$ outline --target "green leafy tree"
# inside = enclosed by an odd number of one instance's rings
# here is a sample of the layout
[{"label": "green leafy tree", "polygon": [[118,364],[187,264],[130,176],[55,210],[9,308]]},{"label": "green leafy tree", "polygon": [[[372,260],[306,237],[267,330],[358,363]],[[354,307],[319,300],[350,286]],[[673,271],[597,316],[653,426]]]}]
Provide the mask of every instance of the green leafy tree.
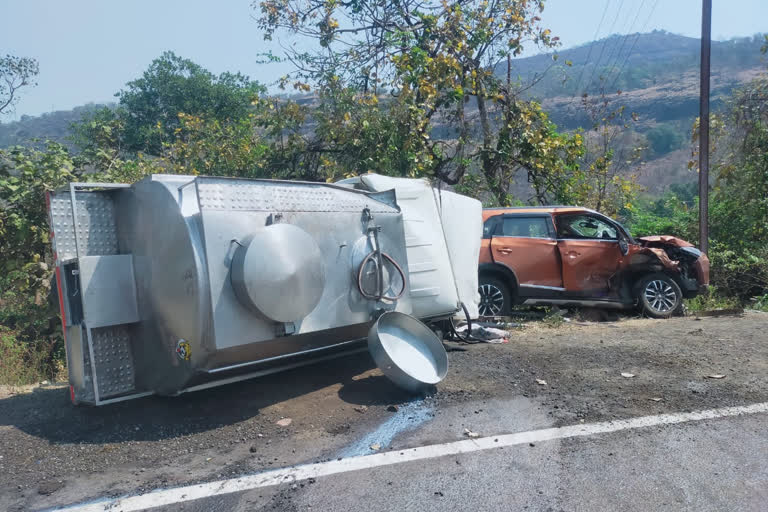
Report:
[{"label": "green leafy tree", "polygon": [[126,88],[118,93],[119,107],[115,115],[124,125],[122,135],[124,150],[160,154],[163,141],[171,141],[174,137],[174,132],[179,126],[179,113],[217,121],[238,120],[246,117],[255,97],[265,91],[263,86],[238,73],[223,73],[216,76],[190,60],[181,58],[172,52],[166,52],[153,61],[142,77],[126,84]]},{"label": "green leafy tree", "polygon": [[576,203],[595,209],[609,215],[616,215],[621,209],[630,207],[639,190],[636,179],[645,147],[634,137],[634,133],[631,129],[631,123],[637,120],[637,115],[626,113],[626,108],[618,103],[620,94],[610,97],[603,88],[598,96],[592,97],[585,94],[582,98],[582,105],[591,125],[590,129],[586,132],[582,167],[575,175],[571,187],[571,195]]}]

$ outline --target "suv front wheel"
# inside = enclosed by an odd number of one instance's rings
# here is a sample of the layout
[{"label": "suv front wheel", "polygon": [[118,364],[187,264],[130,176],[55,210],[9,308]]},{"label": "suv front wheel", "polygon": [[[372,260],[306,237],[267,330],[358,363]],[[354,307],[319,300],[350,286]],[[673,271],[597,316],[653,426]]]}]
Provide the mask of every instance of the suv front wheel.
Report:
[{"label": "suv front wheel", "polygon": [[508,316],[511,311],[512,299],[508,286],[501,280],[495,277],[487,276],[480,276],[479,281],[479,292],[480,296],[479,311],[480,316],[488,317],[495,316]]},{"label": "suv front wheel", "polygon": [[682,293],[678,284],[670,277],[662,273],[656,273],[645,276],[641,281],[638,290],[638,301],[646,315],[655,318],[669,318],[681,307],[682,301]]}]

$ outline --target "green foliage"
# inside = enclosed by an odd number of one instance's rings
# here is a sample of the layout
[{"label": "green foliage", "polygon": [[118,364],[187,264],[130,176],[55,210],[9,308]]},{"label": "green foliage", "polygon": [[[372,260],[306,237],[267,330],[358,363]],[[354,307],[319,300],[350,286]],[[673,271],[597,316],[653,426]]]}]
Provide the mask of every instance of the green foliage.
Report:
[{"label": "green foliage", "polygon": [[263,168],[266,160],[267,144],[255,132],[252,119],[247,118],[231,121],[210,120],[184,114],[179,114],[179,126],[176,130],[173,142],[163,144],[162,158],[158,162],[164,164],[165,172],[219,176],[232,176],[257,178],[267,176]]},{"label": "green foliage", "polygon": [[[63,346],[56,311],[48,301],[51,285],[52,266],[45,193],[80,178],[81,174],[66,149],[58,143],[49,142],[44,151],[33,149],[16,147],[0,151],[0,327],[3,367],[0,371],[6,379],[19,382],[29,380],[31,375],[50,375],[56,372],[63,355]],[[25,361],[28,366],[18,367],[19,361]],[[24,346],[13,348],[13,343],[20,343]]]},{"label": "green foliage", "polygon": [[684,135],[672,125],[668,123],[664,123],[658,125],[651,129],[646,134],[646,135],[655,156],[661,156],[673,151],[681,148],[685,139]]},{"label": "green foliage", "polygon": [[766,294],[759,296],[754,297],[750,305],[751,308],[759,311],[768,312],[768,292]]},{"label": "green foliage", "polygon": [[637,237],[665,234],[676,236],[683,239],[695,242],[698,236],[698,203],[690,204],[683,199],[680,193],[670,190],[660,198],[656,199],[642,198],[631,207],[621,211],[621,215],[625,220],[630,228],[633,235]]},{"label": "green foliage", "polygon": [[54,379],[63,369],[58,357],[52,365],[50,361],[54,359],[51,354],[56,342],[50,342],[30,343],[20,340],[15,332],[0,324],[0,383],[14,386],[35,383],[45,378]]},{"label": "green foliage", "polygon": [[[735,297],[744,304],[753,297],[764,295],[768,289],[768,76],[762,76],[734,94],[725,113],[715,120],[716,134],[714,145],[720,149],[712,169],[717,181],[711,191],[709,203],[711,279],[721,297]],[[624,212],[634,235],[655,234],[672,234],[696,243],[698,236],[698,205],[692,198],[694,186],[676,188],[657,201],[646,201]]]},{"label": "green foliage", "polygon": [[126,88],[118,93],[119,107],[115,115],[124,125],[123,137],[125,150],[159,154],[162,148],[162,143],[173,139],[175,130],[179,125],[178,114],[182,113],[217,121],[236,120],[246,117],[254,98],[265,91],[263,86],[238,73],[224,73],[216,76],[188,59],[184,59],[171,52],[166,52],[152,62],[142,77],[126,84]]},{"label": "green foliage", "polygon": [[687,311],[694,313],[724,309],[736,309],[742,307],[738,298],[731,296],[723,295],[716,286],[712,286],[706,292],[691,299],[684,300]]},{"label": "green foliage", "polygon": [[[579,138],[558,133],[538,104],[521,100],[518,83],[502,80],[492,72],[499,59],[519,54],[528,43],[548,48],[557,46],[557,39],[539,23],[543,2],[485,1],[426,3],[415,0],[395,3],[364,0],[351,3],[320,0],[298,3],[285,0],[270,0],[257,3],[261,14],[258,22],[269,40],[275,33],[300,34],[318,41],[319,51],[286,50],[288,58],[298,66],[282,83],[306,91],[308,80],[317,84],[320,104],[312,116],[317,120],[312,141],[308,143],[303,161],[326,162],[331,175],[354,174],[370,170],[406,176],[430,176],[457,185],[468,171],[481,177],[483,187],[475,192],[492,195],[494,203],[509,204],[509,183],[516,172],[527,171],[539,179],[544,196],[561,176],[544,177],[545,173],[568,174],[561,169],[570,165],[569,152],[579,152]],[[470,117],[470,103],[477,102],[477,116]]]},{"label": "green foliage", "polygon": [[546,327],[555,329],[561,327],[565,323],[564,314],[565,316],[565,311],[555,308],[546,308],[546,313],[540,322]]},{"label": "green foliage", "polygon": [[73,161],[66,148],[56,142],[49,142],[43,151],[28,148],[16,147],[0,151],[0,271],[4,275],[19,269],[31,261],[44,261],[49,252],[47,248],[48,240],[48,228],[45,193],[65,185],[69,182],[78,180],[81,172],[76,169]]}]

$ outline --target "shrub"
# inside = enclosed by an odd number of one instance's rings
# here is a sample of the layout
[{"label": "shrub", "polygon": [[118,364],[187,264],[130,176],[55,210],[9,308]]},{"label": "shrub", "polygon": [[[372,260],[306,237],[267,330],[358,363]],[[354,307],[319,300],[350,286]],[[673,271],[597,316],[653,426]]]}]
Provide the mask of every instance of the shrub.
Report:
[{"label": "shrub", "polygon": [[44,379],[55,380],[63,370],[63,365],[58,359],[52,363],[51,353],[54,349],[59,340],[36,340],[33,344],[18,339],[18,333],[0,324],[0,383],[16,386],[34,383]]}]

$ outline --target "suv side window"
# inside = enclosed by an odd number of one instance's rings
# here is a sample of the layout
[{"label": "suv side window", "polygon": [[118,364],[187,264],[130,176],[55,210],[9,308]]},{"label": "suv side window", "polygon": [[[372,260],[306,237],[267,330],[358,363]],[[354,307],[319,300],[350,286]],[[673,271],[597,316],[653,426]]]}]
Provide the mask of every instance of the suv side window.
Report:
[{"label": "suv side window", "polygon": [[579,214],[575,215],[559,215],[556,219],[558,238],[586,239],[617,240],[618,238],[617,230],[614,226],[599,218],[588,214]]},{"label": "suv side window", "polygon": [[550,234],[550,230],[548,226],[551,223],[549,217],[534,217],[506,216],[503,221],[502,230],[502,236],[534,238],[551,238]]}]

